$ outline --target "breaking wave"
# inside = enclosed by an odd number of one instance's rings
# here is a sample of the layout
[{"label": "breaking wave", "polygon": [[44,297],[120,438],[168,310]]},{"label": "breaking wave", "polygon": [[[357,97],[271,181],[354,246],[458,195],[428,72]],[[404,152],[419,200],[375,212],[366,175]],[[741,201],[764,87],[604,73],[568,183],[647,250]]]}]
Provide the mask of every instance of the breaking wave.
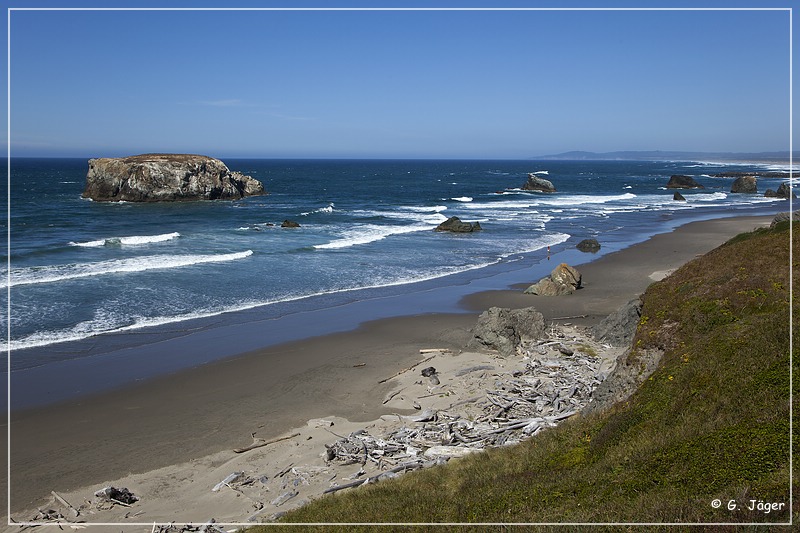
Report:
[{"label": "breaking wave", "polygon": [[168,241],[180,237],[180,233],[176,232],[149,236],[138,236],[116,237],[91,241],[81,242],[70,242],[68,245],[82,247],[95,247],[119,245],[141,245]]},{"label": "breaking wave", "polygon": [[223,254],[199,255],[156,255],[104,261],[91,263],[82,263],[36,267],[28,267],[12,270],[10,274],[10,283],[6,281],[0,283],[0,287],[5,287],[32,284],[50,283],[109,274],[122,273],[132,273],[156,269],[164,270],[206,263],[232,261],[248,257],[253,254],[252,249],[242,252]]}]

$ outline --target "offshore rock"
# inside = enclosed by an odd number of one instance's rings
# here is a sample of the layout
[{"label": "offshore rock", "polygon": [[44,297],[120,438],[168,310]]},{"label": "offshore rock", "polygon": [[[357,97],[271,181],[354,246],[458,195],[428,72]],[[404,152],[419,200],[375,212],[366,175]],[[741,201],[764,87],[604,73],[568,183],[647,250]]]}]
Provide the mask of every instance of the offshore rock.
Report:
[{"label": "offshore rock", "polygon": [[534,173],[529,173],[528,178],[526,182],[522,187],[523,190],[535,191],[544,192],[556,192],[556,189],[553,184],[549,180],[541,178]]},{"label": "offshore rock", "polygon": [[561,263],[553,270],[549,276],[542,279],[535,284],[528,287],[524,292],[526,294],[532,294],[542,296],[557,296],[567,294],[571,294],[581,287],[582,280],[582,276],[575,268],[570,266],[565,263]]},{"label": "offshore rock", "polygon": [[681,201],[686,202],[686,198],[677,191],[674,192],[673,199],[675,201]]},{"label": "offshore rock", "polygon": [[234,200],[250,196],[266,194],[262,184],[253,178],[237,172],[231,172],[222,161],[207,156],[186,154],[145,154],[121,158],[106,158],[90,159],[83,197],[98,201],[157,202],[167,201]]},{"label": "offshore rock", "polygon": [[493,307],[481,314],[476,325],[472,330],[473,338],[467,343],[467,349],[488,349],[497,350],[504,358],[514,355],[518,346],[524,341],[540,339],[544,336],[545,328],[545,322],[542,314],[532,307],[513,310],[506,308]]},{"label": "offshore rock", "polygon": [[680,188],[693,189],[697,188],[701,189],[705,188],[704,186],[695,181],[693,177],[685,175],[672,175],[666,186],[667,189],[682,189]]},{"label": "offshore rock", "polygon": [[766,197],[773,197],[786,199],[793,198],[797,198],[791,188],[788,184],[784,182],[779,186],[777,191],[768,188],[764,195]]},{"label": "offshore rock", "polygon": [[457,217],[453,216],[440,224],[435,229],[435,231],[447,231],[461,233],[467,233],[481,230],[482,228],[478,222],[473,223],[463,222]]},{"label": "offshore rock", "polygon": [[746,193],[751,194],[757,192],[757,181],[755,176],[743,176],[736,179],[733,183],[731,189],[731,193]]},{"label": "offshore rock", "polygon": [[295,221],[287,220],[282,221],[281,226],[283,228],[299,228],[300,224]]},{"label": "offshore rock", "polygon": [[576,247],[579,251],[589,253],[596,253],[600,250],[601,246],[597,240],[593,238],[588,238],[590,239],[585,239],[579,242]]}]

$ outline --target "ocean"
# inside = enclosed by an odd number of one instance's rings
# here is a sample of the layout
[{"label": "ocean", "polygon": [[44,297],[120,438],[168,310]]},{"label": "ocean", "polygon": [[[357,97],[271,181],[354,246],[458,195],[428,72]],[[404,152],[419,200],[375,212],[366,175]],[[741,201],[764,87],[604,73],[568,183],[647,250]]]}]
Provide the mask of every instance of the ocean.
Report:
[{"label": "ocean", "polygon": [[[777,189],[783,178],[759,179],[759,195],[730,194],[731,178],[710,177],[724,171],[787,170],[780,166],[704,162],[560,161],[311,160],[224,160],[228,167],[262,181],[269,195],[241,200],[151,204],[95,202],[81,198],[87,167],[87,159],[15,159],[11,160],[10,201],[10,255],[3,258],[3,308],[10,302],[10,317],[3,313],[3,331],[11,331],[2,348],[14,374],[48,367],[53,375],[80,359],[83,370],[102,366],[104,354],[141,362],[150,352],[149,376],[289,339],[351,328],[371,318],[426,312],[458,312],[458,298],[468,291],[505,288],[524,279],[534,282],[553,267],[546,254],[570,251],[570,259],[587,260],[573,249],[582,238],[597,238],[605,254],[690,221],[724,216],[769,214],[789,208],[785,201],[762,197],[767,188]],[[165,342],[200,333],[225,339],[226,349],[196,355],[165,348]],[[675,202],[665,186],[671,174],[690,174],[707,188],[681,191],[688,202]],[[435,232],[434,227],[451,216],[481,223],[482,232],[459,234]],[[530,171],[552,181],[559,192],[552,194],[520,191]],[[274,324],[260,335],[247,334],[231,339],[231,325]],[[300,228],[281,228],[283,220],[297,221]],[[292,316],[292,334],[282,325]]]}]

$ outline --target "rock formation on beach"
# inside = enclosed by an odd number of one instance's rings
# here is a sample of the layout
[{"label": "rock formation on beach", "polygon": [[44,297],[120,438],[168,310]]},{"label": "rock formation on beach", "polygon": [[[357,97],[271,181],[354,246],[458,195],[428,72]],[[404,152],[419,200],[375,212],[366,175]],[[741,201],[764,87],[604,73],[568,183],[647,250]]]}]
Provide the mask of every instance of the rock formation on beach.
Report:
[{"label": "rock formation on beach", "polygon": [[221,200],[233,200],[255,195],[265,195],[264,188],[258,180],[237,172],[231,172],[222,161],[207,156],[184,154],[146,154],[121,158],[106,158],[90,159],[83,197],[98,201],[157,202],[168,201]]},{"label": "rock formation on beach", "polygon": [[786,199],[793,198],[797,198],[788,183],[784,182],[779,186],[777,191],[768,188],[764,195],[766,197],[773,197]]},{"label": "rock formation on beach", "polygon": [[506,308],[493,307],[481,314],[476,325],[472,330],[473,338],[467,345],[467,349],[489,349],[496,350],[504,357],[509,357],[515,354],[517,348],[523,340],[537,339],[543,336],[546,325],[542,314],[532,307],[514,310]]},{"label": "rock formation on beach", "polygon": [[447,231],[459,233],[467,233],[481,230],[482,228],[478,222],[473,223],[463,222],[457,217],[452,216],[435,228],[435,231]]},{"label": "rock formation on beach", "polygon": [[524,293],[542,296],[557,296],[567,294],[571,294],[581,287],[582,280],[582,276],[575,268],[570,266],[565,263],[561,263],[553,270],[549,276],[542,279],[535,284],[525,289]]},{"label": "rock formation on beach", "polygon": [[596,239],[592,238],[581,240],[576,246],[577,249],[583,252],[590,253],[595,253],[599,251],[601,247],[600,243]]},{"label": "rock formation on beach", "polygon": [[631,345],[634,336],[641,316],[642,305],[641,296],[631,300],[613,312],[599,323],[592,328],[592,332],[595,338],[599,341],[606,342],[614,346],[626,347]]},{"label": "rock formation on beach", "polygon": [[790,213],[788,212],[781,212],[775,215],[770,225],[770,228],[774,228],[777,224],[791,220],[793,222],[800,221],[800,211],[795,211]]},{"label": "rock formation on beach", "polygon": [[677,191],[674,192],[673,199],[675,201],[681,201],[686,202],[686,198],[681,194]]},{"label": "rock formation on beach", "polygon": [[522,187],[523,190],[546,192],[556,192],[556,189],[552,183],[548,180],[540,177],[534,173],[529,173],[526,183]]},{"label": "rock formation on beach", "polygon": [[743,176],[736,179],[733,183],[731,187],[731,193],[746,193],[751,194],[757,192],[757,180],[755,176]]},{"label": "rock formation on beach", "polygon": [[693,189],[698,188],[702,189],[706,187],[695,181],[693,177],[685,175],[672,175],[669,180],[666,186],[667,189]]}]

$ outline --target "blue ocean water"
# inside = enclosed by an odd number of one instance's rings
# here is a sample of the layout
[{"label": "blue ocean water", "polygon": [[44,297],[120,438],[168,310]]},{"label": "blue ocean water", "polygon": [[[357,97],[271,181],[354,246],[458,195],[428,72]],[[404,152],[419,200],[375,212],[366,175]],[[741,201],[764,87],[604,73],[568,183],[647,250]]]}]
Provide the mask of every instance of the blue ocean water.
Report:
[{"label": "blue ocean water", "polygon": [[[713,178],[709,175],[726,170],[758,170],[766,166],[692,162],[656,162],[285,160],[225,160],[228,167],[260,179],[270,195],[233,202],[199,202],[160,204],[100,203],[80,198],[88,165],[85,159],[11,159],[10,272],[3,267],[0,287],[10,294],[10,318],[3,315],[3,331],[10,324],[10,336],[2,346],[12,354],[12,372],[96,353],[98,343],[112,345],[121,334],[142,333],[169,326],[174,331],[190,330],[194,320],[221,317],[246,310],[264,317],[338,306],[368,293],[356,289],[370,288],[369,297],[399,293],[421,281],[439,287],[542,261],[548,245],[554,252],[572,247],[583,238],[596,237],[608,252],[689,220],[734,215],[765,214],[787,209],[787,202],[763,197],[763,191],[785,181],[779,178],[758,180],[760,195],[731,194],[731,178]],[[664,186],[672,174],[691,174],[707,189],[682,192],[688,202],[675,202]],[[484,231],[470,234],[438,233],[432,228],[454,214],[465,221],[480,221]],[[554,183],[559,192],[550,194],[520,191],[528,172],[539,172]],[[285,218],[299,222],[300,228],[280,228]]]}]

